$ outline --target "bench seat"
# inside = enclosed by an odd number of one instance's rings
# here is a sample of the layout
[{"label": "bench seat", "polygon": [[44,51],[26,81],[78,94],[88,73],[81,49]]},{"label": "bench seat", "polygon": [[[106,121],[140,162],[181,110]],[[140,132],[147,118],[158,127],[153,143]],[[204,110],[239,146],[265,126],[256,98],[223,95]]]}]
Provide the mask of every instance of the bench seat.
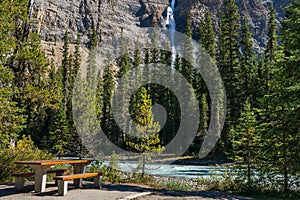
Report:
[{"label": "bench seat", "polygon": [[102,188],[102,172],[98,172],[100,173],[88,173],[76,174],[61,176],[57,176],[53,178],[58,181],[58,194],[64,196],[67,194],[68,182],[70,180],[79,179],[83,178],[94,177],[94,188]]},{"label": "bench seat", "polygon": [[[35,175],[35,173],[33,172],[16,172],[11,175],[15,177],[15,189],[17,190],[21,190],[24,186],[25,178],[30,177]],[[57,177],[58,176],[65,175],[63,174],[67,171],[64,169],[55,169],[51,170],[49,170],[48,169],[47,174],[55,173]],[[57,182],[54,183],[57,185]]]}]

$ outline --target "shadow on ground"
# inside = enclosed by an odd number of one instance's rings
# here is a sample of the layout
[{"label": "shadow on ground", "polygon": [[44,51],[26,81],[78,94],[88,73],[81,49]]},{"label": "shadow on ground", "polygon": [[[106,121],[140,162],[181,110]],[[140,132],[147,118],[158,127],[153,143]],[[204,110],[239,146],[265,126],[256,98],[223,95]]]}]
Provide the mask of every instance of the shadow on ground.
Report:
[{"label": "shadow on ground", "polygon": [[[151,192],[153,194],[144,199],[156,199],[158,196],[163,197],[173,198],[188,197],[196,197],[200,199],[203,198],[217,199],[240,200],[246,200],[250,198],[230,195],[225,193],[214,191],[193,191],[189,192],[183,191],[175,191],[161,190],[153,189],[135,185],[125,185],[109,184],[105,184],[99,192],[104,191],[115,193],[130,192],[136,193],[147,192]],[[0,188],[0,197],[15,197],[15,195],[29,196],[50,197],[58,196],[57,190],[57,186],[53,184],[47,184],[46,192],[42,193],[34,193],[34,185],[28,185],[24,186],[23,190],[19,191],[14,190],[14,185],[2,185]],[[93,188],[93,183],[86,182],[81,190],[84,192],[85,189],[89,189]],[[77,188],[69,184],[68,191],[76,190]]]},{"label": "shadow on ground", "polygon": [[179,197],[194,197],[205,198],[220,199],[225,200],[223,199],[232,200],[248,200],[252,198],[246,197],[242,197],[234,195],[230,195],[222,192],[214,191],[173,191],[161,189],[161,190],[154,189],[137,186],[127,185],[105,185],[103,189],[105,190],[112,191],[134,192],[152,192],[153,194],[149,196],[158,196]]}]

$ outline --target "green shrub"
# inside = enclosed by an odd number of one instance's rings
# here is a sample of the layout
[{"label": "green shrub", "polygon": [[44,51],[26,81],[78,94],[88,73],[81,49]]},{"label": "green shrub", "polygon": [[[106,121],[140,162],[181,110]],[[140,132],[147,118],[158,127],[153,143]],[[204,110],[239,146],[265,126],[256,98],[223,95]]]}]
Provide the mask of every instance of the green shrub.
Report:
[{"label": "green shrub", "polygon": [[192,190],[192,186],[187,183],[176,181],[170,180],[172,181],[168,181],[164,186],[165,188],[169,190],[182,191],[190,191]]},{"label": "green shrub", "polygon": [[[89,172],[102,172],[104,173],[103,178],[103,182],[118,183],[122,182],[122,173],[123,172],[119,171],[118,158],[114,151],[109,161],[109,166],[107,166],[103,165],[103,156],[101,155],[98,156],[96,160],[92,162],[90,166],[87,170]],[[93,180],[91,179],[86,179],[89,180]]]},{"label": "green shrub", "polygon": [[199,178],[197,179],[198,185],[199,185],[203,186],[205,190],[210,190],[229,191],[238,191],[244,188],[243,183],[243,181],[238,177],[231,173],[227,172],[228,173],[223,173],[222,175],[218,175],[216,174],[212,175],[211,174],[209,178]]},{"label": "green shrub", "polygon": [[16,161],[31,160],[49,159],[53,159],[53,155],[47,152],[38,149],[34,144],[30,136],[23,136],[23,138],[22,139],[18,141],[16,146],[9,146],[0,150],[0,181],[3,182],[11,181],[13,179],[12,174],[14,172],[21,172],[32,171],[32,169],[26,165],[16,165],[15,163]]}]

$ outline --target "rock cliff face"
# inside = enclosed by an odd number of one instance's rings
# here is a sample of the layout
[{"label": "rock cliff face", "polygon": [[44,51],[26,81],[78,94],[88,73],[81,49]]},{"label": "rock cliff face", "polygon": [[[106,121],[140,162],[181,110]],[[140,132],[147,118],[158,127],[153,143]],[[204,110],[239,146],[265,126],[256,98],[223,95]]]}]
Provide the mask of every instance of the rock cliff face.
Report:
[{"label": "rock cliff face", "polygon": [[137,32],[140,27],[146,27],[153,26],[154,23],[160,22],[160,18],[169,4],[169,0],[139,0],[141,1],[133,0],[61,0],[57,1],[53,0],[36,0],[34,6],[35,16],[36,20],[33,27],[38,30],[43,40],[61,40],[66,30],[69,32],[70,37],[73,42],[76,38],[76,36],[79,32],[83,37],[83,42],[86,42],[93,29],[97,29],[98,36],[100,41],[106,37],[110,37],[124,29],[124,31]]},{"label": "rock cliff face", "polygon": [[[120,33],[122,29],[126,33],[134,33],[138,34],[140,28],[152,26],[157,23],[161,27],[165,27],[166,10],[170,3],[170,0],[57,0],[35,0],[34,9],[34,19],[35,17],[34,29],[38,30],[43,40],[61,40],[66,30],[68,31],[72,41],[75,41],[77,33],[81,33],[83,42],[87,42],[92,30],[96,29],[99,37],[99,41],[103,40],[107,37],[111,37],[115,34]],[[175,11],[175,15],[177,31],[183,32],[185,28],[186,15],[186,11],[190,9],[192,20],[193,28],[196,29],[206,10],[210,9],[212,13],[215,27],[218,33],[218,19],[220,15],[222,0],[176,0]],[[268,11],[268,2],[271,0],[235,0],[238,6],[241,14],[247,17],[254,35],[255,44],[257,48],[264,47],[267,30],[266,26]],[[280,8],[293,0],[273,0],[275,6],[278,10],[278,15],[280,19],[284,16]]]}]

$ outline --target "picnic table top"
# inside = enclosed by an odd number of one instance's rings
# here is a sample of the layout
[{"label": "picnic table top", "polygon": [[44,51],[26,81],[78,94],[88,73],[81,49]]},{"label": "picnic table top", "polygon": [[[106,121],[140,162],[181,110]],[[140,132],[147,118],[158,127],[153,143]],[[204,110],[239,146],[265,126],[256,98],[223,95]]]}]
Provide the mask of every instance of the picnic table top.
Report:
[{"label": "picnic table top", "polygon": [[87,164],[93,161],[94,160],[84,159],[61,159],[57,159],[55,160],[36,160],[22,161],[18,161],[14,163],[17,164],[22,164],[35,165],[39,165],[44,166],[48,165],[65,164]]}]

